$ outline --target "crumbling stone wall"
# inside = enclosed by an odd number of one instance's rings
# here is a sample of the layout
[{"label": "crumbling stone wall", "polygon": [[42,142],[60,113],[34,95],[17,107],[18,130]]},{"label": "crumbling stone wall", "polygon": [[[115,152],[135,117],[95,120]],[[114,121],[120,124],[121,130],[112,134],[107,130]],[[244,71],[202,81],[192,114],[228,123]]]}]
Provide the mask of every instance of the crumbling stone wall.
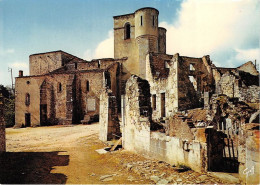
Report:
[{"label": "crumbling stone wall", "polygon": [[150,133],[150,119],[151,115],[150,94],[150,87],[147,81],[143,80],[133,74],[129,79],[126,84],[125,107],[125,124],[123,130],[123,144],[125,149],[133,151],[137,151],[141,153],[145,153],[149,151]]},{"label": "crumbling stone wall", "polygon": [[207,169],[207,148],[205,143],[202,143],[196,140],[187,140],[180,138],[167,136],[163,133],[156,132],[152,132],[151,134],[150,147],[150,151],[149,155],[154,158],[165,161],[173,165],[183,165],[188,166],[194,170],[200,172],[205,172]]},{"label": "crumbling stone wall", "polygon": [[[77,69],[80,70],[90,70],[101,69],[105,69],[109,68],[109,67],[117,62],[122,62],[126,60],[127,60],[127,58],[117,59],[107,58],[104,58],[100,59],[94,59],[88,62],[86,61],[76,61],[78,62]],[[69,62],[72,63],[73,65],[73,62]]]},{"label": "crumbling stone wall", "polygon": [[166,135],[168,135],[172,137],[176,137],[181,138],[184,140],[193,140],[194,138],[194,136],[191,130],[191,129],[187,123],[188,120],[186,119],[181,118],[176,115],[176,116],[169,118],[169,119],[166,123],[168,127],[168,129],[166,133]]},{"label": "crumbling stone wall", "polygon": [[153,97],[151,101],[153,105],[153,110],[152,114],[153,120],[160,119],[162,116],[162,93],[165,93],[165,116],[163,117],[168,117],[174,114],[178,109],[178,97],[177,84],[178,86],[177,77],[177,67],[176,56],[172,57],[174,56],[164,54],[150,53],[146,58],[147,71],[146,72],[146,78],[150,85],[150,90]]},{"label": "crumbling stone wall", "polygon": [[[259,82],[259,76],[257,75],[252,75],[258,73],[255,68],[255,66],[250,62],[245,64],[245,66],[242,66],[235,69],[218,69],[223,72],[224,72],[221,76],[216,86],[216,93],[219,94],[224,94],[230,97],[234,97],[239,98],[240,101],[243,101],[247,103],[259,103],[259,93],[260,89]],[[247,67],[249,64],[250,68]]]},{"label": "crumbling stone wall", "polygon": [[[210,93],[214,92],[214,82],[212,66],[209,56],[205,56],[201,58],[195,58],[179,56],[179,53],[173,56],[164,54],[154,53],[149,53],[146,58],[146,77],[151,87],[151,91],[152,97],[154,96],[157,98],[153,98],[156,102],[153,108],[153,120],[163,117],[161,113],[162,107],[161,98],[161,94],[165,92],[165,111],[166,113],[164,117],[170,117],[174,115],[177,111],[181,110],[185,110],[203,106],[204,92]],[[189,80],[193,76],[194,81]]]},{"label": "crumbling stone wall", "polygon": [[229,72],[227,72],[221,76],[221,78],[219,82],[218,92],[216,93],[223,94],[224,94],[230,97],[239,97],[239,89],[238,85],[239,81],[238,80],[234,74],[228,71]]},{"label": "crumbling stone wall", "polygon": [[178,58],[178,98],[179,102],[178,105],[178,109],[181,110],[185,110],[200,107],[202,107],[203,103],[203,97],[204,99],[203,93],[206,92],[210,92],[210,93],[214,92],[214,81],[212,67],[213,66],[208,55],[201,58],[196,58],[180,56]]},{"label": "crumbling stone wall", "polygon": [[103,91],[100,96],[100,118],[99,122],[100,126],[99,139],[104,142],[112,139],[120,137],[120,129],[118,117],[118,111],[116,96],[113,96],[111,92],[106,92],[110,90],[105,90],[107,91]]},{"label": "crumbling stone wall", "polygon": [[[222,130],[229,130],[229,128],[235,131],[239,128],[241,128],[241,124],[242,125],[248,122],[251,116],[255,111],[254,109],[253,109],[245,103],[238,100],[238,98],[229,98],[228,96],[224,95],[218,95],[214,94],[211,99],[210,102],[210,107],[208,111],[207,121],[208,121],[213,125],[215,129]],[[227,125],[227,119],[230,119],[231,123],[231,125]]]},{"label": "crumbling stone wall", "polygon": [[[151,122],[151,111],[148,109],[151,108],[150,99],[150,90],[149,85],[147,81],[143,80],[136,76],[131,76],[126,85],[125,106],[125,120],[123,125],[123,147],[128,150],[135,152],[141,153],[154,158],[168,162],[175,165],[182,164],[190,167],[196,171],[203,171],[207,168],[205,156],[207,152],[206,144],[205,143],[206,139],[201,138],[204,136],[205,137],[205,133],[197,131],[192,139],[188,140],[181,138],[168,136],[164,133],[157,132],[155,131],[151,131],[151,126],[154,122]],[[147,112],[143,111],[143,115],[141,110],[147,110]],[[148,102],[148,104],[143,104],[144,102]]]},{"label": "crumbling stone wall", "polygon": [[239,147],[238,145],[239,153],[238,157],[239,165],[239,177],[242,182],[248,184],[259,184],[260,182],[260,157],[259,159],[260,154],[260,150],[259,146],[260,136],[259,124],[246,124],[241,130],[239,137]]},{"label": "crumbling stone wall", "polygon": [[252,61],[250,61],[236,68],[240,71],[243,71],[251,74],[252,75],[258,76],[259,74],[259,72],[257,70],[255,65],[254,65]]},{"label": "crumbling stone wall", "polygon": [[6,145],[5,130],[4,114],[4,103],[2,94],[0,92],[0,153],[3,152],[7,151],[6,150]]}]

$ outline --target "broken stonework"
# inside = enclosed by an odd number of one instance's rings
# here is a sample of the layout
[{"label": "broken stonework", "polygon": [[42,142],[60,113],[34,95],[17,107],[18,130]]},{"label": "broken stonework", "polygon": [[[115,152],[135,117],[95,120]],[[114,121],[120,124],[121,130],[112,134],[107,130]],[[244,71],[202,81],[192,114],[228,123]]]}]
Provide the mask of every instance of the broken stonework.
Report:
[{"label": "broken stonework", "polygon": [[239,176],[242,181],[247,184],[260,184],[260,175],[259,177],[260,170],[259,172],[260,166],[260,157],[259,159],[260,153],[260,145],[259,147],[260,135],[259,124],[247,124],[242,128],[242,132],[239,136],[239,147],[238,145],[239,154],[238,158],[239,164]]},{"label": "broken stonework", "polygon": [[[150,101],[149,86],[146,81],[139,78],[135,76],[131,76],[131,78],[127,81],[126,85],[125,108],[126,112],[125,119],[125,124],[123,130],[123,147],[128,150],[135,151],[142,153],[157,159],[169,162],[171,164],[183,164],[189,166],[196,171],[203,171],[207,168],[205,156],[207,149],[205,143],[201,143],[198,141],[190,139],[191,140],[186,140],[181,138],[175,137],[166,136],[166,134],[157,132],[151,130],[151,120],[150,107],[151,109]],[[143,99],[142,103],[141,104],[140,99]],[[142,112],[142,110],[146,110],[146,112]],[[188,125],[186,129],[190,129]],[[144,98],[148,98],[145,101]]]},{"label": "broken stonework", "polygon": [[[211,124],[209,125],[213,125],[215,129],[222,130],[228,132],[229,130],[227,126],[231,127],[233,128],[229,131],[236,132],[239,127],[240,129],[242,124],[248,123],[251,116],[251,115],[256,111],[247,104],[238,100],[238,98],[231,98],[225,95],[218,95],[214,94],[211,99],[210,101],[210,105],[211,109],[209,110],[208,111],[208,120]],[[228,122],[226,121],[229,120]]]},{"label": "broken stonework", "polygon": [[100,96],[100,121],[99,119],[100,126],[99,139],[104,142],[120,136],[120,129],[118,117],[117,106],[116,97],[114,96],[106,90],[107,91],[103,91]]}]

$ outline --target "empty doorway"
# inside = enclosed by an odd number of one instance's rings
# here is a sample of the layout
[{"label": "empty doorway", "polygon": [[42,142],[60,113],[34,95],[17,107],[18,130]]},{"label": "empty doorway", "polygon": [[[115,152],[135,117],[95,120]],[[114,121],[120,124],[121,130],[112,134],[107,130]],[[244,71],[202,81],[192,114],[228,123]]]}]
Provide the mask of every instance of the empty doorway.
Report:
[{"label": "empty doorway", "polygon": [[165,117],[165,93],[161,93],[161,117]]},{"label": "empty doorway", "polygon": [[25,113],[25,127],[30,127],[31,125],[31,114],[29,113]]}]

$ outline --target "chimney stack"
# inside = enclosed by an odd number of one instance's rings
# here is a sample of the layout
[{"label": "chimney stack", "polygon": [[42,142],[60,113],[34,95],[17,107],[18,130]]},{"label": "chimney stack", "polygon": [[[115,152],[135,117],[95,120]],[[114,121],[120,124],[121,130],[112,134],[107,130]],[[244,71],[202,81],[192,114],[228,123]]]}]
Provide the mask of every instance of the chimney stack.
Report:
[{"label": "chimney stack", "polygon": [[23,71],[21,70],[19,70],[19,77],[23,77]]}]

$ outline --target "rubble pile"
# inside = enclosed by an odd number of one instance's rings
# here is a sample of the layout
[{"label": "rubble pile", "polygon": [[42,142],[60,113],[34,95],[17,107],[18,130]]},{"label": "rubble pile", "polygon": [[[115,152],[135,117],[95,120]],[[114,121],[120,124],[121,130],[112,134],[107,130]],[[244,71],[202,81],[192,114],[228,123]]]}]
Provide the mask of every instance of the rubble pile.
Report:
[{"label": "rubble pile", "polygon": [[210,109],[208,110],[208,114],[207,118],[210,123],[211,121],[211,125],[217,126],[216,124],[224,121],[224,119],[229,118],[233,124],[237,124],[237,126],[241,126],[241,124],[244,124],[249,122],[250,117],[255,111],[255,110],[245,103],[241,101],[238,100],[238,98],[231,98],[225,95],[218,95],[214,94],[211,99],[210,102]]},{"label": "rubble pile", "polygon": [[195,172],[186,167],[182,165],[176,166],[172,166],[169,164],[162,161],[152,160],[147,160],[143,161],[137,161],[127,162],[123,161],[121,162],[124,167],[125,168],[129,171],[133,172],[143,177],[152,181],[157,184],[169,184],[167,183],[174,184],[192,184],[197,183],[195,184],[204,183],[209,184],[224,183],[219,179],[215,178],[205,174],[201,174],[197,172]]}]

